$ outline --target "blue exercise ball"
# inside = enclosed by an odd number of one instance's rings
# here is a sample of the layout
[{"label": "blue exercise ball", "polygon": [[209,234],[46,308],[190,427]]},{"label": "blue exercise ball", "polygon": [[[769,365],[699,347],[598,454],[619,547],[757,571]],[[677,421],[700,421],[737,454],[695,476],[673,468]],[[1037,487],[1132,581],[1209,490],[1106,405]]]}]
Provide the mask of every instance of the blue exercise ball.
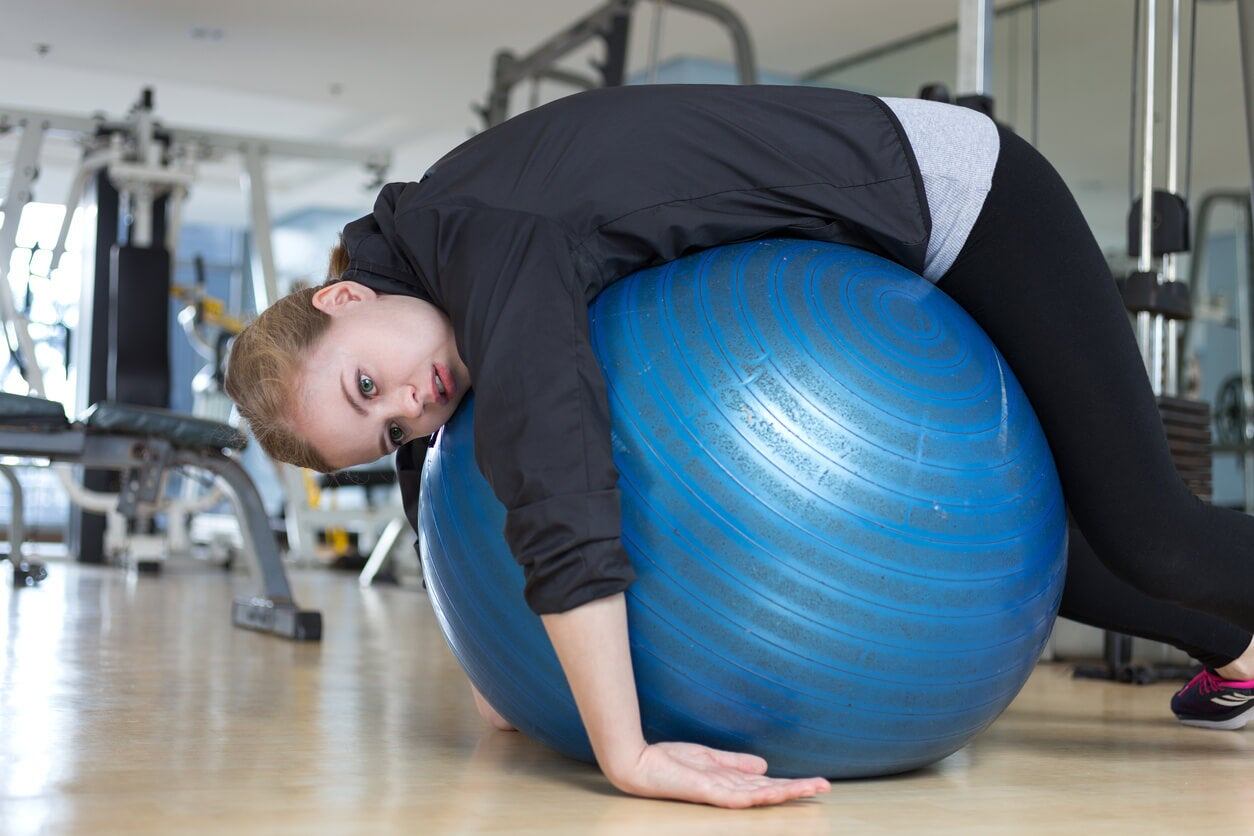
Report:
[{"label": "blue exercise ball", "polygon": [[[791,240],[766,240],[713,248],[627,277],[606,289],[589,309],[592,339],[608,385],[625,545],[639,578],[626,592],[632,655],[646,739],[687,741],[764,756],[774,776],[858,777],[891,774],[922,767],[955,752],[996,718],[1020,691],[1046,642],[1061,598],[1066,554],[1066,512],[1050,449],[1027,399],[1000,353],[969,315],[926,280],[885,259],[852,247]],[[426,585],[448,644],[476,687],[501,714],[527,735],[577,759],[594,760],[575,703],[541,621],[524,604],[522,574],[503,538],[504,510],[475,466],[472,444],[473,398],[466,399],[429,453],[421,483],[420,540]]]}]

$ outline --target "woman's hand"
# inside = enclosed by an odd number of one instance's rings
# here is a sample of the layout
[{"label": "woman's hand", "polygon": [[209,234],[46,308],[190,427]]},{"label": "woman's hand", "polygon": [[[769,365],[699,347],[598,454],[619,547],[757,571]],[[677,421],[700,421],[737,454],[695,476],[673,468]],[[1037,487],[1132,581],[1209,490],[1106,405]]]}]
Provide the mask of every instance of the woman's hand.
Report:
[{"label": "woman's hand", "polygon": [[650,745],[644,740],[630,654],[624,594],[618,593],[582,605],[564,613],[541,616],[570,685],[599,765],[613,784],[624,792],[644,797],[680,800],[733,808],[773,804],[829,791],[830,785],[822,778],[791,780],[765,777],[767,765],[761,757],[722,751],[690,743],[667,742]]},{"label": "woman's hand", "polygon": [[[673,799],[733,808],[769,805],[830,791],[830,784],[822,778],[798,779],[775,779],[764,776],[767,763],[760,757],[723,751],[689,743],[667,742],[644,747],[634,764],[608,777],[615,786],[628,793],[643,797]],[[504,731],[517,730],[497,712],[472,685],[472,691],[477,708],[483,719],[496,729]]]},{"label": "woman's hand", "polygon": [[645,746],[635,760],[606,771],[607,776],[615,786],[627,793],[644,797],[681,800],[729,808],[742,808],[775,804],[830,791],[830,783],[823,778],[779,779],[766,777],[767,762],[758,756],[722,751],[691,743],[665,742]]}]

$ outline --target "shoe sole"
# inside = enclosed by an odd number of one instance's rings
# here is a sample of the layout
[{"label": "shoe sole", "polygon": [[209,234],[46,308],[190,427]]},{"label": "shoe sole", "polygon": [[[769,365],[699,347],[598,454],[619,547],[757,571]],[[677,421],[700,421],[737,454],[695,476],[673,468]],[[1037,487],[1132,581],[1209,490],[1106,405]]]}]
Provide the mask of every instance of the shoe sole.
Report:
[{"label": "shoe sole", "polygon": [[1212,730],[1237,730],[1246,726],[1250,719],[1246,714],[1242,714],[1235,717],[1220,721],[1212,721],[1187,719],[1177,718],[1182,725]]}]

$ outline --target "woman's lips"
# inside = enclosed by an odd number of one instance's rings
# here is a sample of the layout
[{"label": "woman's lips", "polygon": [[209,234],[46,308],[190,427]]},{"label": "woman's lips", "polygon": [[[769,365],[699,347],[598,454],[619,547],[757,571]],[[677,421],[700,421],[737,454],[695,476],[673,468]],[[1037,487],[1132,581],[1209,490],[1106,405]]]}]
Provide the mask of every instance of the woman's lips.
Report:
[{"label": "woman's lips", "polygon": [[433,394],[437,402],[443,405],[447,404],[454,393],[454,387],[452,379],[448,372],[447,368],[440,364],[433,366],[434,372],[434,376],[438,378],[444,389],[444,394],[441,395],[433,379]]}]

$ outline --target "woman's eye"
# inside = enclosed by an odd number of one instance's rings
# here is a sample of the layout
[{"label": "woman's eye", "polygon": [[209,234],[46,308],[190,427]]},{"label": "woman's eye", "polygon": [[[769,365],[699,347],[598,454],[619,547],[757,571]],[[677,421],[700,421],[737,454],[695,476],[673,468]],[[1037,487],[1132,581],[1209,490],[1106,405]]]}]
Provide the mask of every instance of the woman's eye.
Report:
[{"label": "woman's eye", "polygon": [[359,378],[359,388],[363,395],[369,396],[374,394],[376,389],[374,381],[369,377],[365,375],[361,375]]},{"label": "woman's eye", "polygon": [[405,434],[403,429],[397,425],[394,424],[390,426],[388,431],[389,437],[393,444],[399,445],[404,440]]}]

